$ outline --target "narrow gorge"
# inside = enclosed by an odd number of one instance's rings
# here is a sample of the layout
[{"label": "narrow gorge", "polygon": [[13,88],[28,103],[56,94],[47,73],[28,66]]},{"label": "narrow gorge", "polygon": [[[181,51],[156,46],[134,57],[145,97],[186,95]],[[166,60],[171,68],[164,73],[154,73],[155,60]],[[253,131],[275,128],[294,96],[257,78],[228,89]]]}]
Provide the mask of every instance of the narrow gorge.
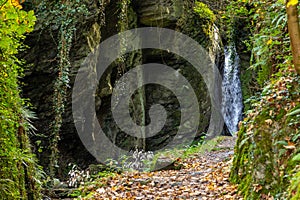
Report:
[{"label": "narrow gorge", "polygon": [[298,200],[300,196],[300,100],[299,79],[300,48],[299,1],[249,0],[184,0],[66,0],[60,1],[38,0],[0,0],[0,199],[48,200],[65,199],[229,199],[285,199]]},{"label": "narrow gorge", "polygon": [[[74,21],[74,17],[83,18],[80,22],[73,22],[75,29],[70,33],[72,40],[70,44],[69,54],[65,58],[60,55],[57,38],[61,37],[59,26],[53,22],[51,13],[38,18],[38,23],[34,31],[26,40],[26,44],[30,47],[23,56],[27,62],[33,64],[30,70],[26,72],[24,91],[24,97],[30,98],[38,118],[34,121],[38,134],[32,138],[35,144],[36,151],[41,162],[44,167],[58,163],[62,167],[70,163],[77,163],[84,168],[96,160],[86,151],[79,138],[73,122],[71,106],[71,99],[72,87],[78,70],[86,56],[101,42],[120,31],[128,30],[134,28],[152,26],[158,26],[179,31],[189,36],[206,48],[216,66],[222,74],[225,60],[221,33],[216,30],[216,18],[209,6],[213,9],[221,8],[221,4],[216,1],[206,4],[198,3],[196,8],[192,1],[136,1],[130,2],[124,1],[117,2],[111,1],[92,1],[88,3],[71,5],[76,9],[81,9],[80,13],[69,11],[64,8],[57,8],[55,4],[44,4],[53,9],[63,9],[55,15],[61,15],[62,20],[69,15]],[[146,85],[133,95],[130,106],[130,113],[136,123],[140,125],[150,124],[148,112],[151,106],[158,103],[167,110],[167,120],[164,127],[158,134],[143,141],[125,134],[115,123],[111,111],[110,105],[113,89],[118,79],[131,69],[144,63],[160,63],[170,66],[185,77],[192,86],[197,96],[200,110],[199,127],[196,136],[196,140],[202,137],[207,130],[210,122],[211,108],[210,98],[207,87],[202,78],[188,62],[178,56],[166,51],[146,49],[126,54],[114,62],[101,78],[95,97],[95,105],[98,121],[110,140],[115,144],[127,150],[142,149],[149,151],[159,149],[168,143],[177,132],[181,117],[179,102],[171,91],[159,85]],[[65,100],[60,102],[62,109],[58,110],[54,108],[53,94],[58,93]],[[62,123],[56,136],[53,132],[53,123],[58,120]],[[60,57],[67,60],[65,67],[61,69],[57,68]],[[55,152],[61,152],[59,157],[50,162],[48,158]],[[53,80],[62,80],[63,92]],[[40,4],[36,12],[42,14],[44,8]],[[144,75],[140,74],[138,79],[142,81]],[[164,74],[157,78],[163,78]]]}]

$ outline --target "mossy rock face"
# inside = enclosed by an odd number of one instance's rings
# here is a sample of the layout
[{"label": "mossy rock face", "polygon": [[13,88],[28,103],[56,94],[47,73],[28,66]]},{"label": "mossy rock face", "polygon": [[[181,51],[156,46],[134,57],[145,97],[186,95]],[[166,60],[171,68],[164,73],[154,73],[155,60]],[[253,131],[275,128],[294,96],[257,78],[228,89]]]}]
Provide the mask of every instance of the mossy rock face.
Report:
[{"label": "mossy rock face", "polygon": [[[290,160],[295,152],[294,149],[300,146],[299,140],[293,140],[297,135],[297,127],[299,127],[299,121],[295,117],[292,124],[287,114],[294,110],[297,106],[297,100],[299,97],[299,77],[284,71],[285,76],[278,79],[274,78],[257,99],[252,101],[253,107],[244,120],[238,134],[238,138],[235,150],[235,154],[230,176],[231,181],[239,184],[239,189],[245,199],[258,199],[266,197],[279,197],[286,199],[287,192],[286,189],[289,184],[289,180],[293,178],[295,173],[289,172],[296,167],[290,164]],[[291,187],[295,192],[297,187]],[[280,95],[284,92],[284,96]]]},{"label": "mossy rock face", "polygon": [[[32,142],[41,141],[40,145],[36,147],[36,153],[41,163],[45,168],[46,173],[49,164],[49,160],[51,145],[51,136],[53,132],[51,125],[54,120],[53,98],[54,90],[54,83],[58,73],[59,58],[58,57],[59,24],[59,20],[56,21],[56,15],[49,12],[50,9],[54,9],[55,2],[46,1],[44,2],[36,2],[48,7],[44,10],[39,5],[32,5],[36,9],[37,17],[37,24],[33,33],[29,34],[24,43],[30,47],[21,55],[28,63],[33,65],[25,73],[23,92],[24,97],[29,98],[37,115],[37,120],[34,120],[34,125],[37,129],[38,136],[33,134],[32,138]],[[98,6],[96,1],[83,1],[82,3],[87,9],[89,14],[85,16],[83,15],[76,19],[70,19],[81,23],[76,24],[76,37],[73,38],[69,57],[71,65],[69,71],[70,85],[73,85],[77,71],[85,58],[91,51],[90,45],[96,45],[96,43],[89,43],[88,38],[89,36],[95,39],[99,39],[98,29],[101,23],[102,7]],[[64,158],[60,160],[64,162],[61,166],[67,165],[67,162],[74,162],[75,157],[79,163],[84,163],[87,159],[87,163],[95,161],[91,155],[87,152],[79,139],[75,129],[72,114],[71,100],[72,88],[67,88],[67,99],[63,116],[63,124],[60,132],[61,141],[59,145],[59,149]]]},{"label": "mossy rock face", "polygon": [[[137,0],[128,5],[127,13],[121,17],[119,4],[125,1],[112,1],[104,6],[95,0],[90,2],[84,1],[89,12],[87,16],[79,19],[72,43],[70,54],[70,86],[67,90],[67,99],[63,116],[63,123],[61,129],[59,147],[62,156],[60,166],[64,166],[69,162],[74,162],[83,168],[96,161],[86,150],[77,135],[72,116],[72,87],[78,69],[85,58],[98,43],[117,33],[122,29],[130,29],[145,26],[162,26],[177,30],[191,37],[209,51],[213,44],[213,21],[194,11],[194,1],[164,0],[147,1]],[[198,136],[207,129],[210,119],[210,98],[205,84],[200,74],[187,62],[175,55],[160,51],[149,50],[133,52],[124,56],[124,61],[113,63],[105,73],[101,80],[95,97],[96,101],[95,106],[99,123],[108,136],[124,149],[131,149],[135,147],[135,139],[122,132],[115,123],[110,110],[112,88],[120,76],[143,62],[154,62],[166,64],[183,74],[193,87],[197,96],[200,108],[200,114]],[[51,136],[52,130],[50,125],[54,119],[53,102],[54,81],[57,76],[57,69],[58,61],[57,57],[58,29],[51,26],[47,29],[41,25],[48,20],[53,20],[56,16],[49,16],[39,19],[35,32],[26,39],[26,43],[30,48],[23,56],[29,63],[33,63],[33,67],[26,73],[24,91],[24,96],[30,98],[38,117],[35,123],[38,133],[42,133],[45,137]],[[146,140],[148,150],[161,148],[173,138],[180,123],[180,111],[178,102],[173,94],[165,88],[148,86],[145,90],[147,102],[146,111],[153,103],[162,102],[168,112],[169,118],[163,130],[155,137]],[[37,152],[43,166],[47,168],[50,152],[49,147],[50,141],[34,135],[33,141],[42,141],[43,152]],[[222,58],[219,51],[215,51],[210,55],[218,60],[217,66],[221,66]],[[131,112],[141,116],[139,107],[135,111],[131,108]],[[132,102],[137,103],[138,99],[134,97]]]},{"label": "mossy rock face", "polygon": [[139,22],[144,25],[149,26],[168,27],[168,26],[176,24],[177,20],[180,18],[183,12],[183,2],[179,0],[163,0],[165,1],[157,0],[138,0],[137,3],[138,6]]}]

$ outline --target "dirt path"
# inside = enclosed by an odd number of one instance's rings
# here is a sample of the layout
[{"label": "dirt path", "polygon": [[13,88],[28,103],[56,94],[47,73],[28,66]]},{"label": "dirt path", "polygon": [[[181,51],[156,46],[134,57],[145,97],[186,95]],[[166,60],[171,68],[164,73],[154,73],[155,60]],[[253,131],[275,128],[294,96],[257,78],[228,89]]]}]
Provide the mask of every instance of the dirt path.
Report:
[{"label": "dirt path", "polygon": [[144,172],[126,172],[116,177],[107,179],[104,184],[105,186],[97,189],[92,196],[85,199],[124,199],[128,200],[133,199],[169,199],[199,199],[205,200],[238,199],[236,190],[236,186],[230,184],[228,180],[229,176],[231,158],[233,154],[233,148],[235,143],[235,139],[231,137],[227,137],[215,146],[213,151],[200,154],[196,154],[189,158],[179,162],[183,165],[183,168],[179,170],[169,170],[152,172],[148,173]]}]

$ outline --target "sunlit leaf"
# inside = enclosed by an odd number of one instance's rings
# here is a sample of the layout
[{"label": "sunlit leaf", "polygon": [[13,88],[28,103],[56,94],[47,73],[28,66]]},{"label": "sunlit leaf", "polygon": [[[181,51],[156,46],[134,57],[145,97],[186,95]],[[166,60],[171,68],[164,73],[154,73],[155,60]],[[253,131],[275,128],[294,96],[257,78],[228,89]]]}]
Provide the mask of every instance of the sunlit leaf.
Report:
[{"label": "sunlit leaf", "polygon": [[288,0],[287,5],[287,7],[294,6],[296,6],[298,4],[298,0]]},{"label": "sunlit leaf", "polygon": [[293,157],[292,160],[293,161],[300,161],[300,153],[299,153]]}]

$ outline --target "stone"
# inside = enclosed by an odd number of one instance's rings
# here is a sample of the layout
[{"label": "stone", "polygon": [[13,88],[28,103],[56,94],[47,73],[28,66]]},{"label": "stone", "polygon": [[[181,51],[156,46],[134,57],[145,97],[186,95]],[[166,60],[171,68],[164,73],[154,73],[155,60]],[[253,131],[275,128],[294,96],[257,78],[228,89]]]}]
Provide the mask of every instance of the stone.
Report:
[{"label": "stone", "polygon": [[183,11],[183,5],[182,1],[178,0],[138,0],[138,8],[139,22],[144,25],[151,26],[167,27],[173,24],[176,24],[176,21],[180,18]]},{"label": "stone", "polygon": [[[125,62],[114,62],[101,79],[96,94],[96,114],[101,127],[111,141],[125,150],[129,150],[135,147],[138,140],[124,133],[115,123],[110,108],[112,91],[116,82],[121,76],[132,68],[143,63],[162,63],[172,67],[185,77],[190,83],[197,95],[201,114],[199,121],[198,137],[207,129],[210,119],[210,98],[205,84],[201,76],[187,61],[177,56],[164,51],[150,49],[133,52],[125,56]],[[111,1],[105,7],[105,23],[102,23],[102,9],[98,1],[86,2],[91,13],[76,26],[77,30],[72,45],[70,53],[70,86],[67,90],[67,98],[60,135],[59,150],[61,154],[60,163],[69,162],[78,163],[81,168],[86,168],[91,164],[96,163],[96,159],[88,152],[80,140],[74,125],[72,113],[72,86],[79,68],[86,56],[90,53],[93,46],[118,32],[119,16],[119,11],[115,1]],[[35,31],[26,38],[25,42],[30,48],[20,56],[33,65],[26,73],[23,90],[24,97],[30,99],[38,118],[34,123],[38,133],[45,137],[32,136],[32,141],[41,140],[45,151],[37,153],[41,164],[46,168],[49,163],[48,159],[50,152],[48,148],[51,140],[45,138],[50,137],[52,133],[51,124],[54,119],[53,100],[54,81],[57,77],[57,45],[58,31],[52,28],[51,34],[47,34],[50,30],[42,30],[42,21],[38,21]],[[214,26],[210,22],[204,21],[192,12],[192,7],[184,8],[182,0],[136,0],[129,6],[128,19],[128,28],[147,26],[159,26],[172,28],[187,34],[201,44],[218,46],[217,42],[209,42],[213,38],[206,35],[201,28],[203,24],[209,27]],[[178,101],[172,91],[160,86],[150,85],[145,87],[145,95],[146,103],[145,108],[146,114],[145,118],[146,124],[151,122],[148,115],[148,111],[151,106],[158,103],[164,106],[168,114],[166,123],[162,130],[156,135],[146,139],[146,150],[154,150],[162,148],[172,140],[178,131],[181,115],[181,108]],[[142,111],[138,97],[133,97],[134,104],[138,104],[135,108],[129,107],[132,116],[141,116]],[[217,65],[223,61],[218,51],[212,51],[211,56],[218,61]],[[184,14],[188,15],[186,20],[182,20]],[[136,119],[137,123],[141,123],[141,119]],[[177,25],[181,20],[184,24]],[[162,79],[165,74],[160,74]],[[104,145],[98,148],[105,148]],[[161,164],[165,161],[161,160]]]},{"label": "stone", "polygon": [[171,158],[167,157],[161,157],[157,159],[154,166],[154,171],[167,170],[179,170],[182,166],[183,165],[178,165],[178,163]]}]

